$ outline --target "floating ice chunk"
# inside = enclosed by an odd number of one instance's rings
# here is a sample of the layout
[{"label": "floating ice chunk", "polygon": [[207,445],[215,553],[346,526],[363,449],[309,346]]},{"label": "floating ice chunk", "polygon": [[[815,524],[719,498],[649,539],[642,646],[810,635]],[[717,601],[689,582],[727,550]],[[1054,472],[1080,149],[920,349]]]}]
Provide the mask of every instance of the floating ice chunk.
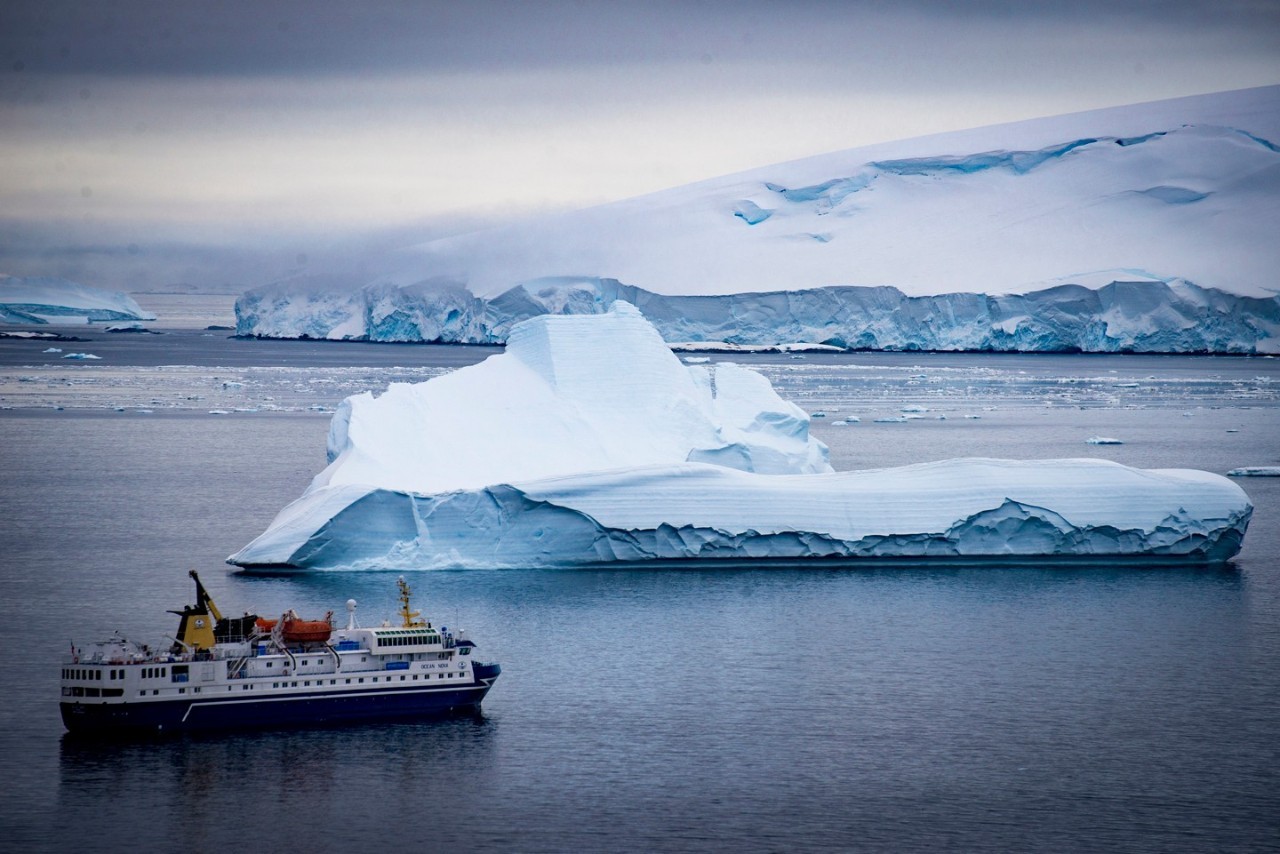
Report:
[{"label": "floating ice chunk", "polygon": [[75,352],[71,353],[67,353],[61,357],[65,359],[80,360],[98,360],[103,358],[97,355],[89,353],[78,353]]},{"label": "floating ice chunk", "polygon": [[50,353],[48,354],[57,353],[62,353],[62,348],[50,347],[42,351],[44,353]]},{"label": "floating ice chunk", "polygon": [[1123,440],[1108,437],[1098,436],[1093,436],[1086,440],[1087,444],[1094,445],[1119,445],[1124,444]]},{"label": "floating ice chunk", "polygon": [[1228,472],[1228,476],[1235,477],[1280,477],[1280,466],[1251,466],[1235,468]]},{"label": "floating ice chunk", "polygon": [[213,409],[208,411],[208,414],[215,415],[228,415],[232,413],[229,410],[221,409]]},{"label": "floating ice chunk", "polygon": [[905,416],[888,416],[873,419],[873,423],[906,423],[909,419]]}]

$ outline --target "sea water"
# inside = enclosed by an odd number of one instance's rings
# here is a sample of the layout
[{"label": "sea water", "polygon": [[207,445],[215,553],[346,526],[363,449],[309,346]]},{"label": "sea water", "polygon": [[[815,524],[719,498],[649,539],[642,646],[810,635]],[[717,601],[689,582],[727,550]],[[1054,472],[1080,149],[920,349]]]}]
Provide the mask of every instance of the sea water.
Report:
[{"label": "sea water", "polygon": [[[1241,479],[1257,508],[1240,557],[1220,568],[834,568],[440,572],[408,574],[417,605],[435,624],[464,629],[505,669],[478,716],[449,720],[99,744],[64,736],[57,712],[59,664],[70,648],[119,632],[160,644],[194,594],[185,570],[197,569],[223,612],[320,616],[354,598],[365,626],[395,618],[395,573],[331,573],[265,578],[231,573],[221,560],[250,539],[323,468],[327,410],[354,387],[442,372],[488,354],[456,348],[364,348],[322,343],[278,343],[267,358],[244,355],[260,343],[198,337],[176,369],[157,350],[162,337],[70,345],[113,350],[100,366],[40,361],[45,345],[6,350],[0,364],[2,476],[0,538],[1,753],[7,790],[0,804],[0,836],[9,850],[210,850],[243,845],[341,851],[395,844],[433,850],[1053,850],[1215,851],[1275,850],[1280,829],[1280,479]],[[895,465],[954,456],[1102,456],[1138,466],[1226,469],[1280,463],[1280,364],[1266,359],[868,355],[740,358],[768,373],[782,395],[826,416],[813,421],[837,468]],[[1120,445],[1088,445],[1098,435],[1124,440]]]}]

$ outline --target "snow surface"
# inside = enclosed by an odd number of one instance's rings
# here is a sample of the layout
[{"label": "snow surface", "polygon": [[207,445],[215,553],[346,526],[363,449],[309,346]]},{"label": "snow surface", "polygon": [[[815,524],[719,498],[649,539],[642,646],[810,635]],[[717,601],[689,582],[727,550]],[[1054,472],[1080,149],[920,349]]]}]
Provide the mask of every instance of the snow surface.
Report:
[{"label": "snow surface", "polygon": [[34,324],[57,323],[63,324],[129,320],[156,320],[155,316],[146,312],[130,297],[123,293],[96,288],[58,278],[46,277],[17,277],[0,274],[0,322]]},{"label": "snow surface", "polygon": [[1280,213],[1280,85],[1095,111],[877,145],[771,166],[629,200],[427,243],[385,260],[385,274],[366,287],[341,292],[296,281],[246,292],[236,304],[239,335],[501,343],[512,325],[532,315],[601,312],[617,298],[639,305],[668,341],[773,346],[803,342],[866,349],[1142,351],[1280,353],[1280,302],[1276,298],[1280,245],[1274,234]]},{"label": "snow surface", "polygon": [[881,144],[765,167],[612,204],[426,243],[406,253],[383,281],[404,286],[433,277],[447,278],[486,298],[499,295],[518,283],[563,276],[607,277],[663,294],[719,294],[807,289],[835,285],[891,285],[912,296],[957,292],[1020,293],[1063,282],[1091,284],[1080,275],[1107,270],[1104,280],[1134,278],[1114,271],[1142,272],[1167,281],[1176,277],[1239,295],[1274,295],[1280,247],[1273,235],[1280,208],[1280,85],[1086,112]]},{"label": "snow surface", "polygon": [[1219,561],[1237,552],[1253,508],[1241,489],[1223,476],[1188,470],[1143,471],[1100,460],[954,460],[892,469],[836,473],[829,468],[825,447],[808,435],[809,416],[778,397],[765,377],[737,365],[683,365],[634,307],[620,301],[605,315],[536,317],[513,328],[506,353],[421,384],[395,384],[379,397],[365,393],[346,399],[332,419],[328,445],[330,463],[300,498],[282,510],[267,531],[227,560],[244,567],[341,568],[531,567],[699,558],[742,559],[1055,556],[1092,559],[1137,556]]}]

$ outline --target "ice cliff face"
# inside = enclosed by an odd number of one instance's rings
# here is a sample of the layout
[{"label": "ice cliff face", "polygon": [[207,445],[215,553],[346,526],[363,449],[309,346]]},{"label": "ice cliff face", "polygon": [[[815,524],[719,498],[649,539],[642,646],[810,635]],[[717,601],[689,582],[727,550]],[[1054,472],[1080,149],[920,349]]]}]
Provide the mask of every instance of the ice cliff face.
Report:
[{"label": "ice cliff face", "polygon": [[712,296],[665,296],[607,279],[560,279],[528,283],[486,301],[458,287],[375,285],[335,299],[267,288],[244,293],[237,302],[238,334],[278,338],[317,338],[412,342],[503,343],[515,323],[542,314],[597,314],[619,299],[638,306],[668,342],[719,342],[747,345],[779,345],[800,342],[828,344],[848,349],[1075,352],[1240,353],[1280,353],[1280,298],[1238,296],[1184,282],[1114,281],[1098,289],[1068,284],[1024,294],[997,295],[958,293],[911,297],[894,288],[829,287],[810,290]]},{"label": "ice cliff face", "polygon": [[501,343],[514,323],[534,315],[597,313],[619,298],[640,306],[669,341],[715,341],[767,345],[807,342],[871,349],[1052,350],[1175,352],[1277,352],[1280,197],[1280,86],[1082,113],[885,144],[771,166],[630,200],[422,244],[387,258],[377,283],[336,301],[293,283],[249,292],[237,304],[239,335]]},{"label": "ice cliff face", "polygon": [[155,316],[146,312],[131,298],[125,294],[83,285],[57,278],[0,276],[0,322],[22,324],[75,323],[108,321],[155,320]]},{"label": "ice cliff face", "polygon": [[329,465],[263,534],[228,560],[249,568],[497,568],[702,559],[1116,557],[1221,561],[1238,551],[1252,509],[1242,490],[1226,478],[1196,471],[1142,471],[1099,460],[1044,461],[958,460],[888,470],[834,473],[826,462],[826,448],[808,435],[808,416],[779,398],[764,377],[735,365],[683,366],[635,308],[620,301],[605,315],[538,316],[511,329],[506,353],[420,385],[395,384],[379,397],[359,395],[346,400],[330,424]]}]

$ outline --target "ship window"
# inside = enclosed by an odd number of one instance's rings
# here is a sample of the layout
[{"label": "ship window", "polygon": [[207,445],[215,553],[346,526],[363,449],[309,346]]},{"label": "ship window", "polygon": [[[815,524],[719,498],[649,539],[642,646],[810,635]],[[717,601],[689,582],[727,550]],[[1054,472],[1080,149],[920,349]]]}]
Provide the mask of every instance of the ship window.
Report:
[{"label": "ship window", "polygon": [[365,680],[363,679],[365,678],[359,678],[358,681],[361,684],[363,684]]},{"label": "ship window", "polygon": [[348,677],[345,681],[346,684],[351,684],[351,679],[349,678]]},{"label": "ship window", "polygon": [[269,668],[273,667],[274,662],[268,662],[266,666]]},{"label": "ship window", "polygon": [[86,697],[96,697],[100,696],[100,689],[96,688],[86,688]]},{"label": "ship window", "polygon": [[179,694],[185,694],[186,690],[185,688],[178,688]]},{"label": "ship window", "polygon": [[102,692],[104,697],[119,697],[123,695],[123,688],[104,688]]},{"label": "ship window", "polygon": [[275,688],[279,688],[279,683],[277,682],[273,682],[272,687]]},{"label": "ship window", "polygon": [[403,675],[400,676],[400,681],[406,681],[406,677]]}]

